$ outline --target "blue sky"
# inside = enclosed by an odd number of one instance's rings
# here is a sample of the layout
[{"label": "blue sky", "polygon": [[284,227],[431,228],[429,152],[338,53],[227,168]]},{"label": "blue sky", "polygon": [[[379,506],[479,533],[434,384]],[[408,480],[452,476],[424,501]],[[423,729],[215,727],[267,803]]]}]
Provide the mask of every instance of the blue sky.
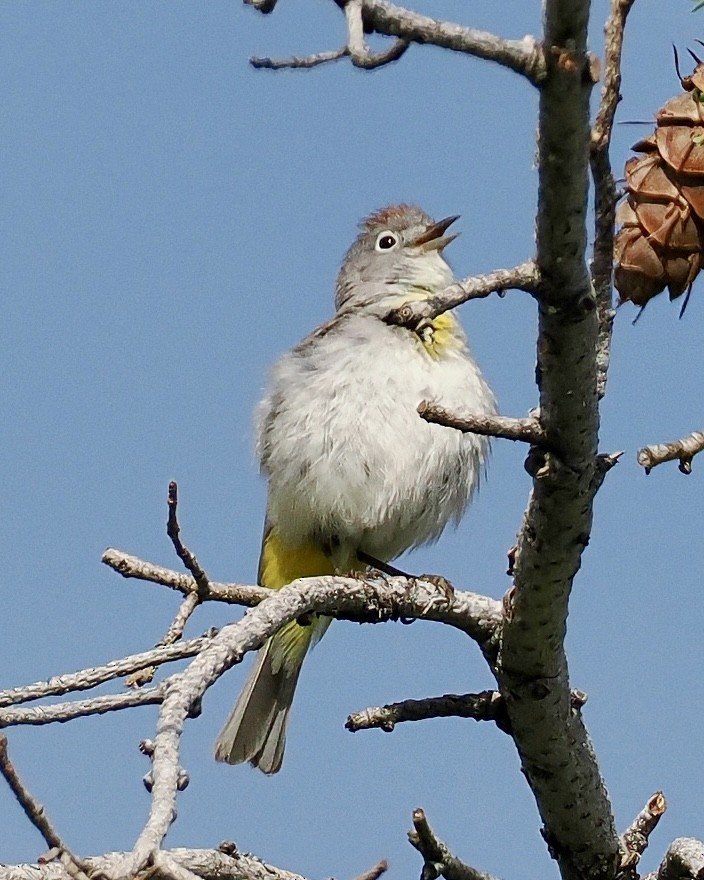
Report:
[{"label": "blue sky", "polygon": [[[337,47],[344,41],[343,19],[332,3],[286,0],[267,18],[234,2],[44,2],[0,4],[0,80],[3,84],[0,368],[3,412],[0,512],[3,569],[0,688],[22,684],[147,648],[162,636],[178,604],[165,589],[122,580],[98,561],[107,544],[177,568],[164,528],[167,480],[179,480],[184,537],[214,579],[251,582],[255,576],[265,497],[252,452],[251,415],[270,361],[331,314],[335,272],[362,215],[389,202],[412,200],[437,216],[459,213],[461,236],[448,252],[459,276],[514,265],[533,254],[535,92],[522,80],[494,66],[431,48],[413,47],[397,65],[366,75],[343,62],[310,72],[254,72],[246,63],[250,54],[284,56]],[[283,771],[274,778],[212,762],[212,743],[243,681],[244,669],[233,669],[205,698],[203,716],[189,724],[182,758],[191,778],[169,844],[212,847],[226,837],[275,864],[313,876],[351,877],[387,857],[394,880],[418,871],[420,860],[404,839],[413,807],[422,806],[436,830],[467,862],[505,877],[542,878],[553,868],[538,832],[539,818],[509,739],[488,725],[449,719],[351,735],[342,728],[348,712],[392,700],[489,688],[491,679],[475,647],[459,634],[433,624],[366,626],[338,623],[307,661],[297,698]],[[666,300],[653,302],[634,328],[630,306],[618,312],[608,397],[602,409],[601,449],[627,451],[597,498],[597,521],[572,598],[568,642],[573,684],[589,693],[585,714],[622,830],[656,788],[664,789],[671,805],[642,864],[651,870],[674,836],[701,835],[702,747],[702,460],[687,479],[670,464],[645,477],[634,461],[637,446],[701,428],[704,300],[698,281],[684,321]],[[11,755],[73,850],[82,855],[130,847],[149,807],[140,777],[149,769],[136,744],[152,733],[157,711],[150,708],[48,728],[9,730]],[[496,443],[488,480],[460,529],[403,561],[408,569],[443,573],[458,585],[500,597],[509,585],[504,566],[530,489],[521,447]],[[670,43],[684,47],[702,34],[704,12],[692,16],[687,0],[637,0],[628,33],[620,120],[648,119],[678,87]],[[526,295],[514,293],[464,306],[460,315],[505,414],[524,415],[534,404],[535,306]],[[541,4],[524,0],[426,1],[419,10],[516,37],[537,30]],[[44,845],[6,790],[0,785],[0,862],[34,861]],[[619,169],[643,129],[623,125],[616,130],[613,159]],[[201,609],[188,633],[233,620],[236,608]],[[599,52],[606,1],[593,2],[592,48]]]}]

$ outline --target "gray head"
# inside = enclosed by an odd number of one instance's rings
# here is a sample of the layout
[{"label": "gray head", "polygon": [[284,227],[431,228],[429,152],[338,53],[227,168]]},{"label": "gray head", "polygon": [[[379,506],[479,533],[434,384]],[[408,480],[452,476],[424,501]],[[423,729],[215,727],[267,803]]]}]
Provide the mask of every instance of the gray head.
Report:
[{"label": "gray head", "polygon": [[370,305],[382,301],[407,298],[409,293],[433,294],[453,282],[452,271],[442,256],[443,249],[458,236],[444,234],[458,216],[452,216],[437,222],[415,205],[400,204],[381,209],[368,216],[360,224],[361,232],[346,254],[337,279],[335,304],[337,309],[352,305]]}]

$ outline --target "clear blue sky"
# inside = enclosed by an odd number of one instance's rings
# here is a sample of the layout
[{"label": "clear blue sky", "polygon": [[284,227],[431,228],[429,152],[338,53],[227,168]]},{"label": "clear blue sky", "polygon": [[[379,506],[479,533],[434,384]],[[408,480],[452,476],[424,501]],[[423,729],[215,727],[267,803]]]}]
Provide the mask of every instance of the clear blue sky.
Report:
[{"label": "clear blue sky", "polygon": [[[490,64],[416,46],[395,66],[366,75],[343,63],[309,72],[254,72],[246,62],[250,54],[290,55],[337,47],[343,42],[343,18],[331,3],[285,0],[269,18],[233,2],[41,2],[0,4],[2,110],[2,187],[0,364],[2,407],[0,688],[26,683],[147,648],[161,637],[178,604],[165,589],[122,580],[98,561],[107,544],[178,568],[164,531],[166,483],[179,480],[183,535],[214,579],[251,582],[255,575],[265,494],[251,450],[251,413],[270,361],[331,314],[334,276],[360,216],[388,202],[413,200],[437,216],[462,213],[451,258],[459,275],[512,265],[533,255],[535,93],[520,79]],[[182,758],[191,777],[169,845],[213,846],[226,837],[278,865],[316,877],[350,878],[386,856],[393,880],[415,875],[421,862],[404,838],[417,805],[460,856],[487,872],[530,880],[555,874],[538,831],[538,816],[509,740],[490,725],[447,719],[351,736],[342,727],[348,712],[395,699],[485,689],[492,681],[473,644],[437,624],[362,626],[339,622],[307,661],[295,707],[284,769],[274,778],[212,762],[212,743],[242,683],[244,670],[235,668],[206,696],[202,717],[188,725]],[[637,446],[702,428],[704,294],[698,281],[685,320],[664,299],[651,305],[635,328],[630,306],[618,313],[608,398],[603,409],[601,450],[627,450],[597,499],[597,523],[576,586],[568,626],[572,683],[590,693],[585,715],[622,829],[658,787],[671,803],[643,866],[652,869],[669,839],[701,833],[704,596],[701,583],[703,459],[686,479],[670,464],[645,477],[634,461]],[[130,847],[149,806],[140,778],[149,769],[136,744],[153,733],[156,710],[145,709],[53,727],[9,730],[12,757],[72,848],[83,855]],[[509,585],[504,566],[530,489],[521,447],[498,443],[481,495],[458,531],[403,562],[411,570],[443,573],[458,585],[500,597]],[[687,0],[637,0],[628,36],[620,119],[647,119],[678,88],[670,44],[690,45],[704,30],[704,12],[692,16]],[[460,313],[505,414],[524,415],[534,404],[535,306],[516,293],[467,305]],[[538,27],[539,0],[425,1],[422,10],[518,38]],[[34,861],[44,845],[0,784],[0,862]],[[239,616],[237,608],[200,610],[190,634]],[[618,128],[613,163],[619,169],[643,129]],[[593,2],[592,47],[599,52],[606,1]]]}]

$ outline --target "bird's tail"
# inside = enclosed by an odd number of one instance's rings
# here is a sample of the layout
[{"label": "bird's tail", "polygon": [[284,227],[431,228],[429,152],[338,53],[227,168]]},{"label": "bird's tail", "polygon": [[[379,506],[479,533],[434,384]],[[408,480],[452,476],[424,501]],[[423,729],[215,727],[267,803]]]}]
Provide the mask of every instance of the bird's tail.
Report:
[{"label": "bird's tail", "polygon": [[311,642],[321,637],[330,622],[328,618],[318,618],[309,626],[301,626],[295,622],[289,623],[260,650],[255,664],[235,706],[216,742],[215,755],[217,760],[235,764],[247,761],[267,774],[276,773],[280,768],[283,758],[289,714],[302,664]]},{"label": "bird's tail", "polygon": [[[302,626],[294,621],[287,624],[262,647],[255,664],[232,712],[215,743],[215,760],[235,764],[247,761],[267,774],[277,773],[282,763],[289,714],[302,664],[310,646],[321,639],[331,620],[317,615],[309,626]],[[319,549],[311,545],[292,547],[285,543],[267,526],[263,540],[259,570],[259,584],[274,589],[279,589],[299,577],[334,573],[334,566]]]}]

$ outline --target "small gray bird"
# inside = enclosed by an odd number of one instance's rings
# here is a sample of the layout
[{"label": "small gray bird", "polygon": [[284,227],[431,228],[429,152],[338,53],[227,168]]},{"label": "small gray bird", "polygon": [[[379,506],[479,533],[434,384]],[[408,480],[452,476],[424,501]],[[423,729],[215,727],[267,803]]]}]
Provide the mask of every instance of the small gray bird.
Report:
[{"label": "small gray bird", "polygon": [[[418,207],[402,204],[381,209],[366,218],[340,269],[336,289],[336,315],[278,360],[257,414],[257,452],[269,488],[258,580],[261,585],[277,590],[299,577],[333,574],[364,568],[359,552],[388,563],[406,550],[436,540],[449,522],[458,523],[477,485],[489,447],[486,438],[427,423],[416,412],[421,400],[432,400],[452,410],[491,415],[496,412],[495,399],[467,347],[466,336],[453,314],[443,313],[421,332],[383,322],[387,313],[405,303],[429,298],[452,283],[453,273],[443,257],[444,248],[457,236],[444,235],[456,216],[435,222]],[[289,712],[301,666],[309,647],[323,635],[331,620],[320,615],[307,627],[291,621],[264,645],[233,711],[216,741],[215,759],[233,764],[248,761],[266,773],[277,773],[282,763]]]}]

